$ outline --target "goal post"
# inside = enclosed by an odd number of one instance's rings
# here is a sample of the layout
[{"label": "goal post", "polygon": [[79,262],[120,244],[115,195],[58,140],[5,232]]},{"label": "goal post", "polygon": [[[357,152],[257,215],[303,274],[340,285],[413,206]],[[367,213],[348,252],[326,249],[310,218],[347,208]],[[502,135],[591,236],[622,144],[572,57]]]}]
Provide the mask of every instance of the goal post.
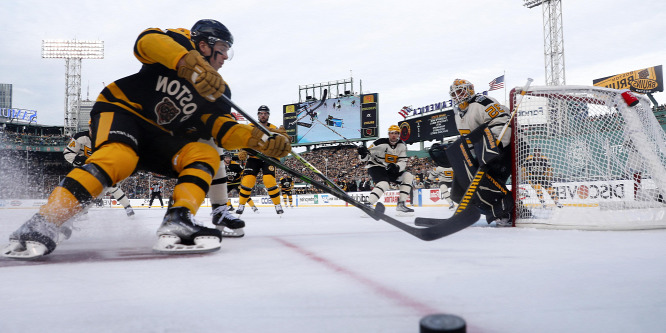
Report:
[{"label": "goal post", "polygon": [[[621,230],[666,228],[666,135],[652,112],[650,99],[638,94],[632,94],[639,102],[631,107],[623,97],[621,90],[586,86],[533,86],[522,96],[512,127],[513,141],[513,169],[511,182],[515,203],[516,226],[573,229]],[[522,94],[513,89],[510,95],[511,109]]]}]

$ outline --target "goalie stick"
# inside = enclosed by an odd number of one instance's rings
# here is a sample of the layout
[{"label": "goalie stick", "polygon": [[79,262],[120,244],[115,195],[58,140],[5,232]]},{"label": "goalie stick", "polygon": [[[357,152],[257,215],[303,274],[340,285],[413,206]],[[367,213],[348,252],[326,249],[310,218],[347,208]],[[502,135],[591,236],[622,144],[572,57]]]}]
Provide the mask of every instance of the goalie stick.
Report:
[{"label": "goalie stick", "polygon": [[[418,226],[431,227],[439,227],[450,230],[449,234],[455,233],[468,227],[474,224],[480,216],[478,209],[472,205],[473,197],[476,193],[479,183],[484,177],[489,169],[488,164],[484,164],[479,167],[472,180],[465,192],[458,207],[452,217],[440,219],[436,218],[430,218],[416,217],[414,224]],[[508,121],[501,130],[499,137],[495,140],[498,145],[504,136],[514,117],[523,98],[519,102],[515,104]],[[529,88],[533,79],[528,78],[526,85],[522,89],[520,95],[524,96]],[[477,213],[473,215],[463,213],[473,209]],[[469,218],[475,215],[475,218]]]}]

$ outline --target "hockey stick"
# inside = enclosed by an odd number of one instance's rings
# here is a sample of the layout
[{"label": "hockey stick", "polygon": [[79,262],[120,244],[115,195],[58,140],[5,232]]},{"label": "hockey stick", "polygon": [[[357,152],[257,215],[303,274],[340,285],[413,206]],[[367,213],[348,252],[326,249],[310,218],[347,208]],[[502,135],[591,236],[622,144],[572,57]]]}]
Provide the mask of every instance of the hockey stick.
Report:
[{"label": "hockey stick", "polygon": [[[281,169],[294,176],[299,178],[317,188],[335,196],[344,201],[362,210],[376,220],[382,220],[422,240],[427,241],[438,239],[463,229],[467,226],[460,226],[459,229],[452,229],[459,227],[448,224],[435,225],[427,228],[420,228],[414,227],[385,214],[385,206],[378,202],[375,209],[362,203],[355,199],[345,192],[339,192],[332,188],[282,164],[276,160],[253,150],[249,150],[251,154]],[[477,210],[468,209],[457,215],[461,221],[473,220],[476,221],[480,215]]]},{"label": "hockey stick", "polygon": [[[297,153],[292,149],[289,153],[301,163],[312,171],[325,181],[325,183],[343,193],[345,192],[341,189],[333,182],[329,179],[320,171],[310,163],[304,159]],[[273,134],[261,124],[248,114],[232,101],[225,95],[221,95],[221,99],[244,116],[247,119],[255,126],[263,131],[267,136]],[[310,111],[312,111],[323,105],[325,101],[327,94],[327,89],[324,89],[321,99],[320,104]]]},{"label": "hockey stick", "polygon": [[327,94],[327,89],[324,89],[324,92],[322,96],[321,100],[318,105],[311,109],[307,109],[310,105],[303,107],[307,110],[302,111],[301,113],[305,112],[306,114],[297,119],[290,123],[289,124],[291,125],[296,124],[301,120],[307,116],[310,115],[312,118],[312,112],[316,110],[324,104]]},{"label": "hockey stick", "polygon": [[[356,200],[341,189],[315,168],[292,150],[292,155],[316,173],[328,184],[333,186],[328,186],[309,177],[284,165],[278,161],[254,150],[248,149],[250,153],[274,166],[279,168],[294,176],[299,178],[319,189],[333,195],[350,204],[362,210],[376,220],[382,220],[422,240],[428,241],[438,239],[460,230],[462,230],[465,226],[457,230],[452,230],[450,224],[437,225],[427,228],[419,228],[408,225],[400,221],[385,214],[385,206],[378,202],[375,209]],[[267,134],[271,133],[223,94],[222,99],[235,109],[256,126]],[[474,210],[468,210],[457,215],[462,221],[472,220],[476,221],[478,218],[478,211]]]},{"label": "hockey stick", "polygon": [[[453,233],[461,230],[475,223],[479,219],[469,220],[462,213],[468,210],[473,210],[478,211],[477,207],[472,207],[471,203],[481,180],[485,177],[489,167],[488,164],[484,164],[479,167],[464,194],[458,207],[454,213],[453,216],[447,219],[427,218],[417,217],[415,220],[415,225],[420,226],[451,225],[451,227],[457,229],[451,233]],[[500,143],[516,113],[522,101],[522,97],[521,100],[516,103],[510,115],[509,121],[504,125],[500,134],[496,140],[496,145]],[[520,95],[524,96],[532,83],[533,79],[528,78],[526,85],[522,89]]]}]

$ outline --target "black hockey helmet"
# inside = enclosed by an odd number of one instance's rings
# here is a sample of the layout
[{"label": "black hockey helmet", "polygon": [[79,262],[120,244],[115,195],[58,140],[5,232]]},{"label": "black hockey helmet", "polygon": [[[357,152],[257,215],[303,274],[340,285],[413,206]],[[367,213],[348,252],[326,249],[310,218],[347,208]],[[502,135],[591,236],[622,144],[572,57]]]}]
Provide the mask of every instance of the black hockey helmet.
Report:
[{"label": "black hockey helmet", "polygon": [[265,112],[270,114],[270,109],[265,105],[261,105],[258,109],[257,113],[258,112]]},{"label": "black hockey helmet", "polygon": [[212,47],[216,42],[221,41],[226,43],[231,48],[234,40],[232,35],[225,25],[215,20],[209,19],[202,19],[195,23],[191,30],[191,39],[196,43],[202,40],[204,40]]}]

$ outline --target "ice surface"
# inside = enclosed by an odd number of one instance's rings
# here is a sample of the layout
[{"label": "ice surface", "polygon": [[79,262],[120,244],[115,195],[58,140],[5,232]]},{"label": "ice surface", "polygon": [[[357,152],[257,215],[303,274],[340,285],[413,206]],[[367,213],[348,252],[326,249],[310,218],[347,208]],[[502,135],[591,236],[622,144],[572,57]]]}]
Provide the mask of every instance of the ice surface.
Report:
[{"label": "ice surface", "polygon": [[[224,240],[220,251],[201,255],[161,255],[150,252],[164,209],[136,209],[135,219],[127,219],[122,209],[92,209],[87,219],[74,224],[80,229],[50,255],[36,261],[17,261],[0,258],[0,332],[419,332],[419,319],[430,313],[451,313],[465,318],[469,332],[663,332],[666,327],[666,230],[635,231],[584,231],[486,227],[484,222],[440,240],[424,242],[384,222],[360,217],[363,212],[354,208],[287,208],[280,218],[271,207],[261,207],[259,215],[248,211],[242,216],[247,224],[245,238]],[[0,236],[4,240],[36,210],[30,209],[1,209]],[[418,216],[439,217],[450,214],[446,208],[416,208]],[[210,225],[210,208],[202,208],[196,218]]]}]

